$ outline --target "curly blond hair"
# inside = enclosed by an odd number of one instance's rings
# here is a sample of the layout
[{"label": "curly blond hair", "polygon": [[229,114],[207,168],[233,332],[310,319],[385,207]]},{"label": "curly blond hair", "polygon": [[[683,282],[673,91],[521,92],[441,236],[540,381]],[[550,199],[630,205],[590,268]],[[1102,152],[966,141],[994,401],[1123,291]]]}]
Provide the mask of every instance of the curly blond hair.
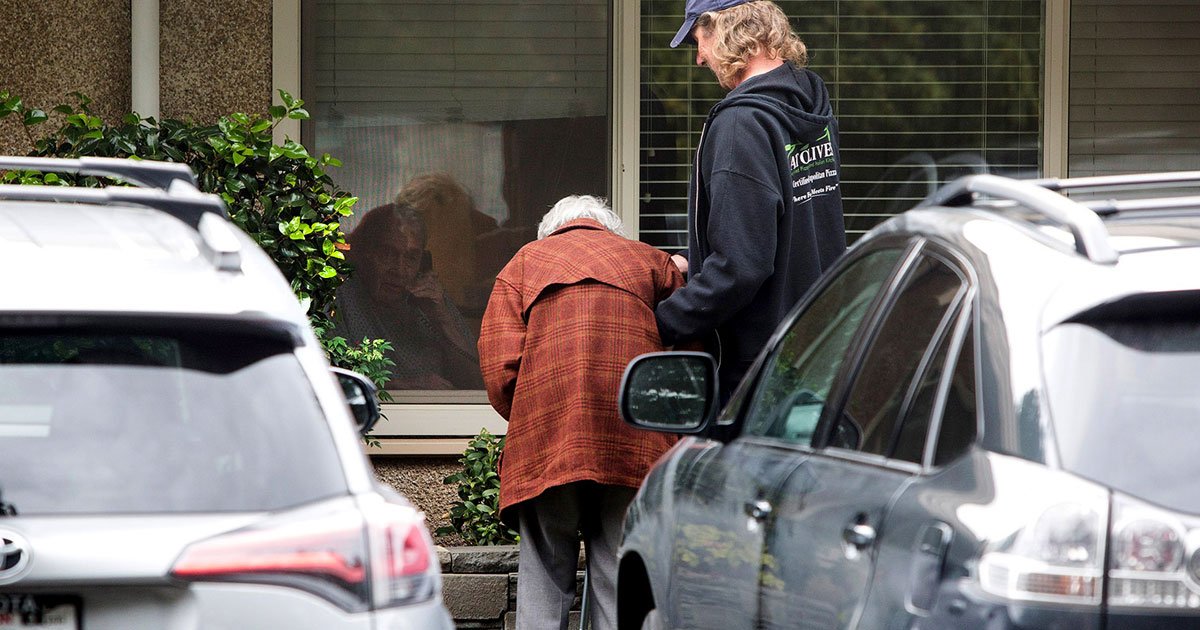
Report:
[{"label": "curly blond hair", "polygon": [[769,0],[756,0],[718,11],[705,12],[697,18],[695,25],[712,37],[712,51],[716,67],[712,68],[722,85],[731,84],[752,58],[762,53],[771,59],[781,59],[793,62],[798,68],[807,65],[808,57],[806,46],[793,31],[787,17],[779,7]]}]

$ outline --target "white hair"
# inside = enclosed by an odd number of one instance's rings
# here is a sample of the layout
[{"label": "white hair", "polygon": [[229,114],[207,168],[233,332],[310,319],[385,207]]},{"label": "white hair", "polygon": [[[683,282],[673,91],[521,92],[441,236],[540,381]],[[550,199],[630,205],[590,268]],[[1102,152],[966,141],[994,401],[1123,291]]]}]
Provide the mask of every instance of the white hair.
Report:
[{"label": "white hair", "polygon": [[610,231],[621,236],[625,236],[622,222],[619,216],[608,207],[604,199],[588,195],[572,195],[559,200],[543,217],[538,227],[537,239],[543,239],[570,221],[581,219],[591,219],[598,222]]}]

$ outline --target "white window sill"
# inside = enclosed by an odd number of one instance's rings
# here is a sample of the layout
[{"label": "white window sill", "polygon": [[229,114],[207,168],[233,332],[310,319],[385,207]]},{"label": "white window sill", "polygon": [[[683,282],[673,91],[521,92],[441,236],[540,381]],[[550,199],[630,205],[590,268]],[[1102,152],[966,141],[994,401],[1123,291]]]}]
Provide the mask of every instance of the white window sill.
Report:
[{"label": "white window sill", "polygon": [[382,408],[383,415],[369,436],[380,443],[379,447],[364,446],[367,455],[460,455],[465,449],[468,441],[485,428],[494,435],[505,435],[508,423],[487,404],[383,403]]}]

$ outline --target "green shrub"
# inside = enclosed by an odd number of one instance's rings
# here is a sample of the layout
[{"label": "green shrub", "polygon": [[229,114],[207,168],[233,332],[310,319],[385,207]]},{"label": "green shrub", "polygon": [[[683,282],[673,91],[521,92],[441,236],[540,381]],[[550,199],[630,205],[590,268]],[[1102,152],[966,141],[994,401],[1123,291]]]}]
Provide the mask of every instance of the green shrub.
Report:
[{"label": "green shrub", "polygon": [[454,503],[449,512],[451,525],[437,529],[438,535],[458,534],[470,545],[494,545],[515,543],[519,538],[517,532],[503,524],[499,518],[499,461],[504,445],[504,438],[492,435],[484,428],[480,433],[470,441],[467,448],[457,462],[462,465],[462,470],[446,477],[444,483],[457,485],[458,502]]},{"label": "green shrub", "polygon": [[[218,195],[225,201],[232,221],[250,235],[273,259],[303,304],[332,364],[364,373],[382,388],[389,376],[392,362],[382,355],[390,346],[384,340],[363,340],[359,345],[349,345],[344,338],[328,336],[335,307],[335,291],[352,271],[343,252],[347,247],[339,222],[351,213],[357,198],[340,189],[324,170],[341,164],[329,155],[313,156],[300,144],[290,139],[280,146],[273,143],[272,131],[284,119],[308,119],[302,101],[281,90],[282,105],[271,106],[266,117],[235,112],[211,125],[168,119],[143,118],[134,112],[125,116],[119,124],[110,125],[91,113],[89,97],[75,92],[75,105],[62,104],[50,110],[61,115],[61,125],[41,138],[33,133],[52,118],[44,110],[28,106],[18,97],[0,91],[0,119],[15,114],[23,125],[32,148],[29,155],[44,157],[126,157],[187,163],[197,175],[200,190]],[[4,174],[3,182],[18,183],[101,185],[97,178],[9,171]]]}]

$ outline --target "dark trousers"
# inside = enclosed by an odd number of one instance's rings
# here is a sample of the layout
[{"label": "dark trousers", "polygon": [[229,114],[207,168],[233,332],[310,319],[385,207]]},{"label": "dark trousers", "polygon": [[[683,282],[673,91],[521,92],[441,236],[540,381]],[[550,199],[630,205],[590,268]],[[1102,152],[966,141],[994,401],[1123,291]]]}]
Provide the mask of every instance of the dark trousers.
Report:
[{"label": "dark trousers", "polygon": [[549,489],[537,497],[519,505],[518,512],[520,534],[516,621],[517,630],[568,630],[568,612],[574,600],[580,537],[585,545],[589,579],[589,602],[592,630],[616,630],[616,559],[625,513],[636,492],[633,488],[586,482],[576,482]]}]

